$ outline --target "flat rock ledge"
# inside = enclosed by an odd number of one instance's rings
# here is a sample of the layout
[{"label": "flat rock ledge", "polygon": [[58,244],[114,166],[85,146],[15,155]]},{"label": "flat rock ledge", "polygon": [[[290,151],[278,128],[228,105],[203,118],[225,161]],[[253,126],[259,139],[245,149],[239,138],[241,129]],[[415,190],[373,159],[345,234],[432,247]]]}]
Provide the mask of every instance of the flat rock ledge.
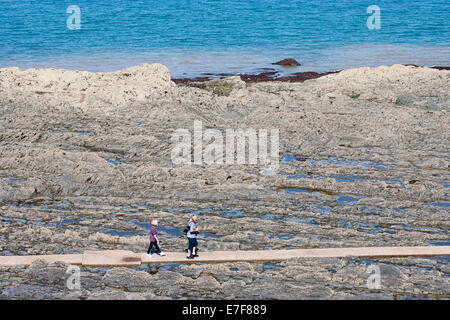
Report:
[{"label": "flat rock ledge", "polygon": [[152,257],[148,257],[145,253],[135,253],[131,251],[121,250],[86,251],[82,254],[58,255],[14,256],[0,256],[0,267],[10,267],[20,265],[30,266],[34,261],[43,260],[49,263],[62,262],[74,265],[80,265],[88,267],[113,267],[117,266],[136,267],[142,264],[196,263],[244,262],[259,262],[282,261],[294,258],[341,258],[350,256],[364,258],[405,257],[420,257],[443,256],[450,256],[450,246],[416,246],[414,247],[372,247],[350,248],[305,249],[283,250],[265,250],[245,251],[241,250],[233,251],[220,251],[202,252],[200,257],[190,260],[186,259],[186,254],[183,252],[170,252],[165,256],[152,255]]}]

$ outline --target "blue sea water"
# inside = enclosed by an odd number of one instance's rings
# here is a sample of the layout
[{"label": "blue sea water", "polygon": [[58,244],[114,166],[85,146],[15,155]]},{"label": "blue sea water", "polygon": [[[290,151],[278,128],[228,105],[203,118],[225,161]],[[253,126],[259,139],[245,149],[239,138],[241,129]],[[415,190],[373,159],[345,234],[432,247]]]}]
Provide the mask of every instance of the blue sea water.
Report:
[{"label": "blue sea water", "polygon": [[[94,71],[112,71],[139,64],[159,62],[168,66],[174,77],[194,76],[209,72],[214,73],[253,72],[266,67],[273,67],[271,63],[287,57],[293,57],[303,64],[299,67],[281,70],[286,73],[304,71],[325,71],[362,66],[376,66],[384,64],[407,63],[429,66],[436,65],[450,66],[450,0],[395,0],[391,1],[309,0],[185,0],[114,0],[0,0],[0,67],[17,66],[21,68],[41,67],[53,67]],[[377,5],[380,9],[380,29],[369,30],[366,21],[374,13],[367,13],[367,7]],[[78,6],[80,10],[80,29],[68,29],[67,21],[73,12],[66,13],[69,6]]]}]

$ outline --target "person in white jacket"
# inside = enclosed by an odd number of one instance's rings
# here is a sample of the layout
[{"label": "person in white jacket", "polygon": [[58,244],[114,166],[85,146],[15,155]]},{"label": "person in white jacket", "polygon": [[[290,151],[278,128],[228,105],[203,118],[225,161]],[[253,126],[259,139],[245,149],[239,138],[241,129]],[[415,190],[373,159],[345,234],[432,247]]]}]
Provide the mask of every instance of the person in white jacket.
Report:
[{"label": "person in white jacket", "polygon": [[198,257],[197,250],[198,244],[197,240],[197,236],[199,232],[199,230],[196,224],[198,217],[197,215],[194,215],[189,222],[188,227],[187,237],[189,242],[187,259],[193,259],[194,257]]}]

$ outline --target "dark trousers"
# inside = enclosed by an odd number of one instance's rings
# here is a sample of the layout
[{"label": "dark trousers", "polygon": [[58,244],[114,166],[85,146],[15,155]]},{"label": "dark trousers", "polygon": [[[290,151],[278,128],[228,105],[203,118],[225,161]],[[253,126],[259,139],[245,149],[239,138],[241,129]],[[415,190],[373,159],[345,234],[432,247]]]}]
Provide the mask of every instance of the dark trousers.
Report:
[{"label": "dark trousers", "polygon": [[147,253],[150,254],[151,254],[153,246],[155,247],[156,251],[156,252],[158,255],[161,251],[159,247],[157,242],[150,242],[150,243]]},{"label": "dark trousers", "polygon": [[188,246],[188,251],[189,249],[192,255],[193,253],[193,248],[198,246],[198,243],[196,238],[188,238],[189,243]]}]

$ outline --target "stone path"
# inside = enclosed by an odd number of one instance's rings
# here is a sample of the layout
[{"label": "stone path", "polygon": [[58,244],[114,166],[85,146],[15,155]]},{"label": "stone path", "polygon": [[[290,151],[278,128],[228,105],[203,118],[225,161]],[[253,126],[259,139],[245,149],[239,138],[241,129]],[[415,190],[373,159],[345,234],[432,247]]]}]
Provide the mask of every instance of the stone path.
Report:
[{"label": "stone path", "polygon": [[191,260],[186,258],[186,253],[182,252],[170,252],[165,256],[154,255],[150,258],[144,253],[135,253],[130,251],[122,250],[86,251],[82,254],[54,255],[18,256],[0,256],[0,267],[10,267],[18,265],[22,265],[29,266],[34,260],[43,259],[49,263],[59,261],[74,265],[79,265],[93,267],[102,267],[125,266],[134,267],[143,264],[191,263],[247,262],[258,262],[281,261],[292,258],[303,257],[326,257],[337,258],[349,256],[371,258],[394,257],[417,257],[450,256],[450,246],[418,246],[414,247],[375,247],[341,248],[307,249],[281,250],[237,251],[223,251],[199,252],[199,257]]}]

